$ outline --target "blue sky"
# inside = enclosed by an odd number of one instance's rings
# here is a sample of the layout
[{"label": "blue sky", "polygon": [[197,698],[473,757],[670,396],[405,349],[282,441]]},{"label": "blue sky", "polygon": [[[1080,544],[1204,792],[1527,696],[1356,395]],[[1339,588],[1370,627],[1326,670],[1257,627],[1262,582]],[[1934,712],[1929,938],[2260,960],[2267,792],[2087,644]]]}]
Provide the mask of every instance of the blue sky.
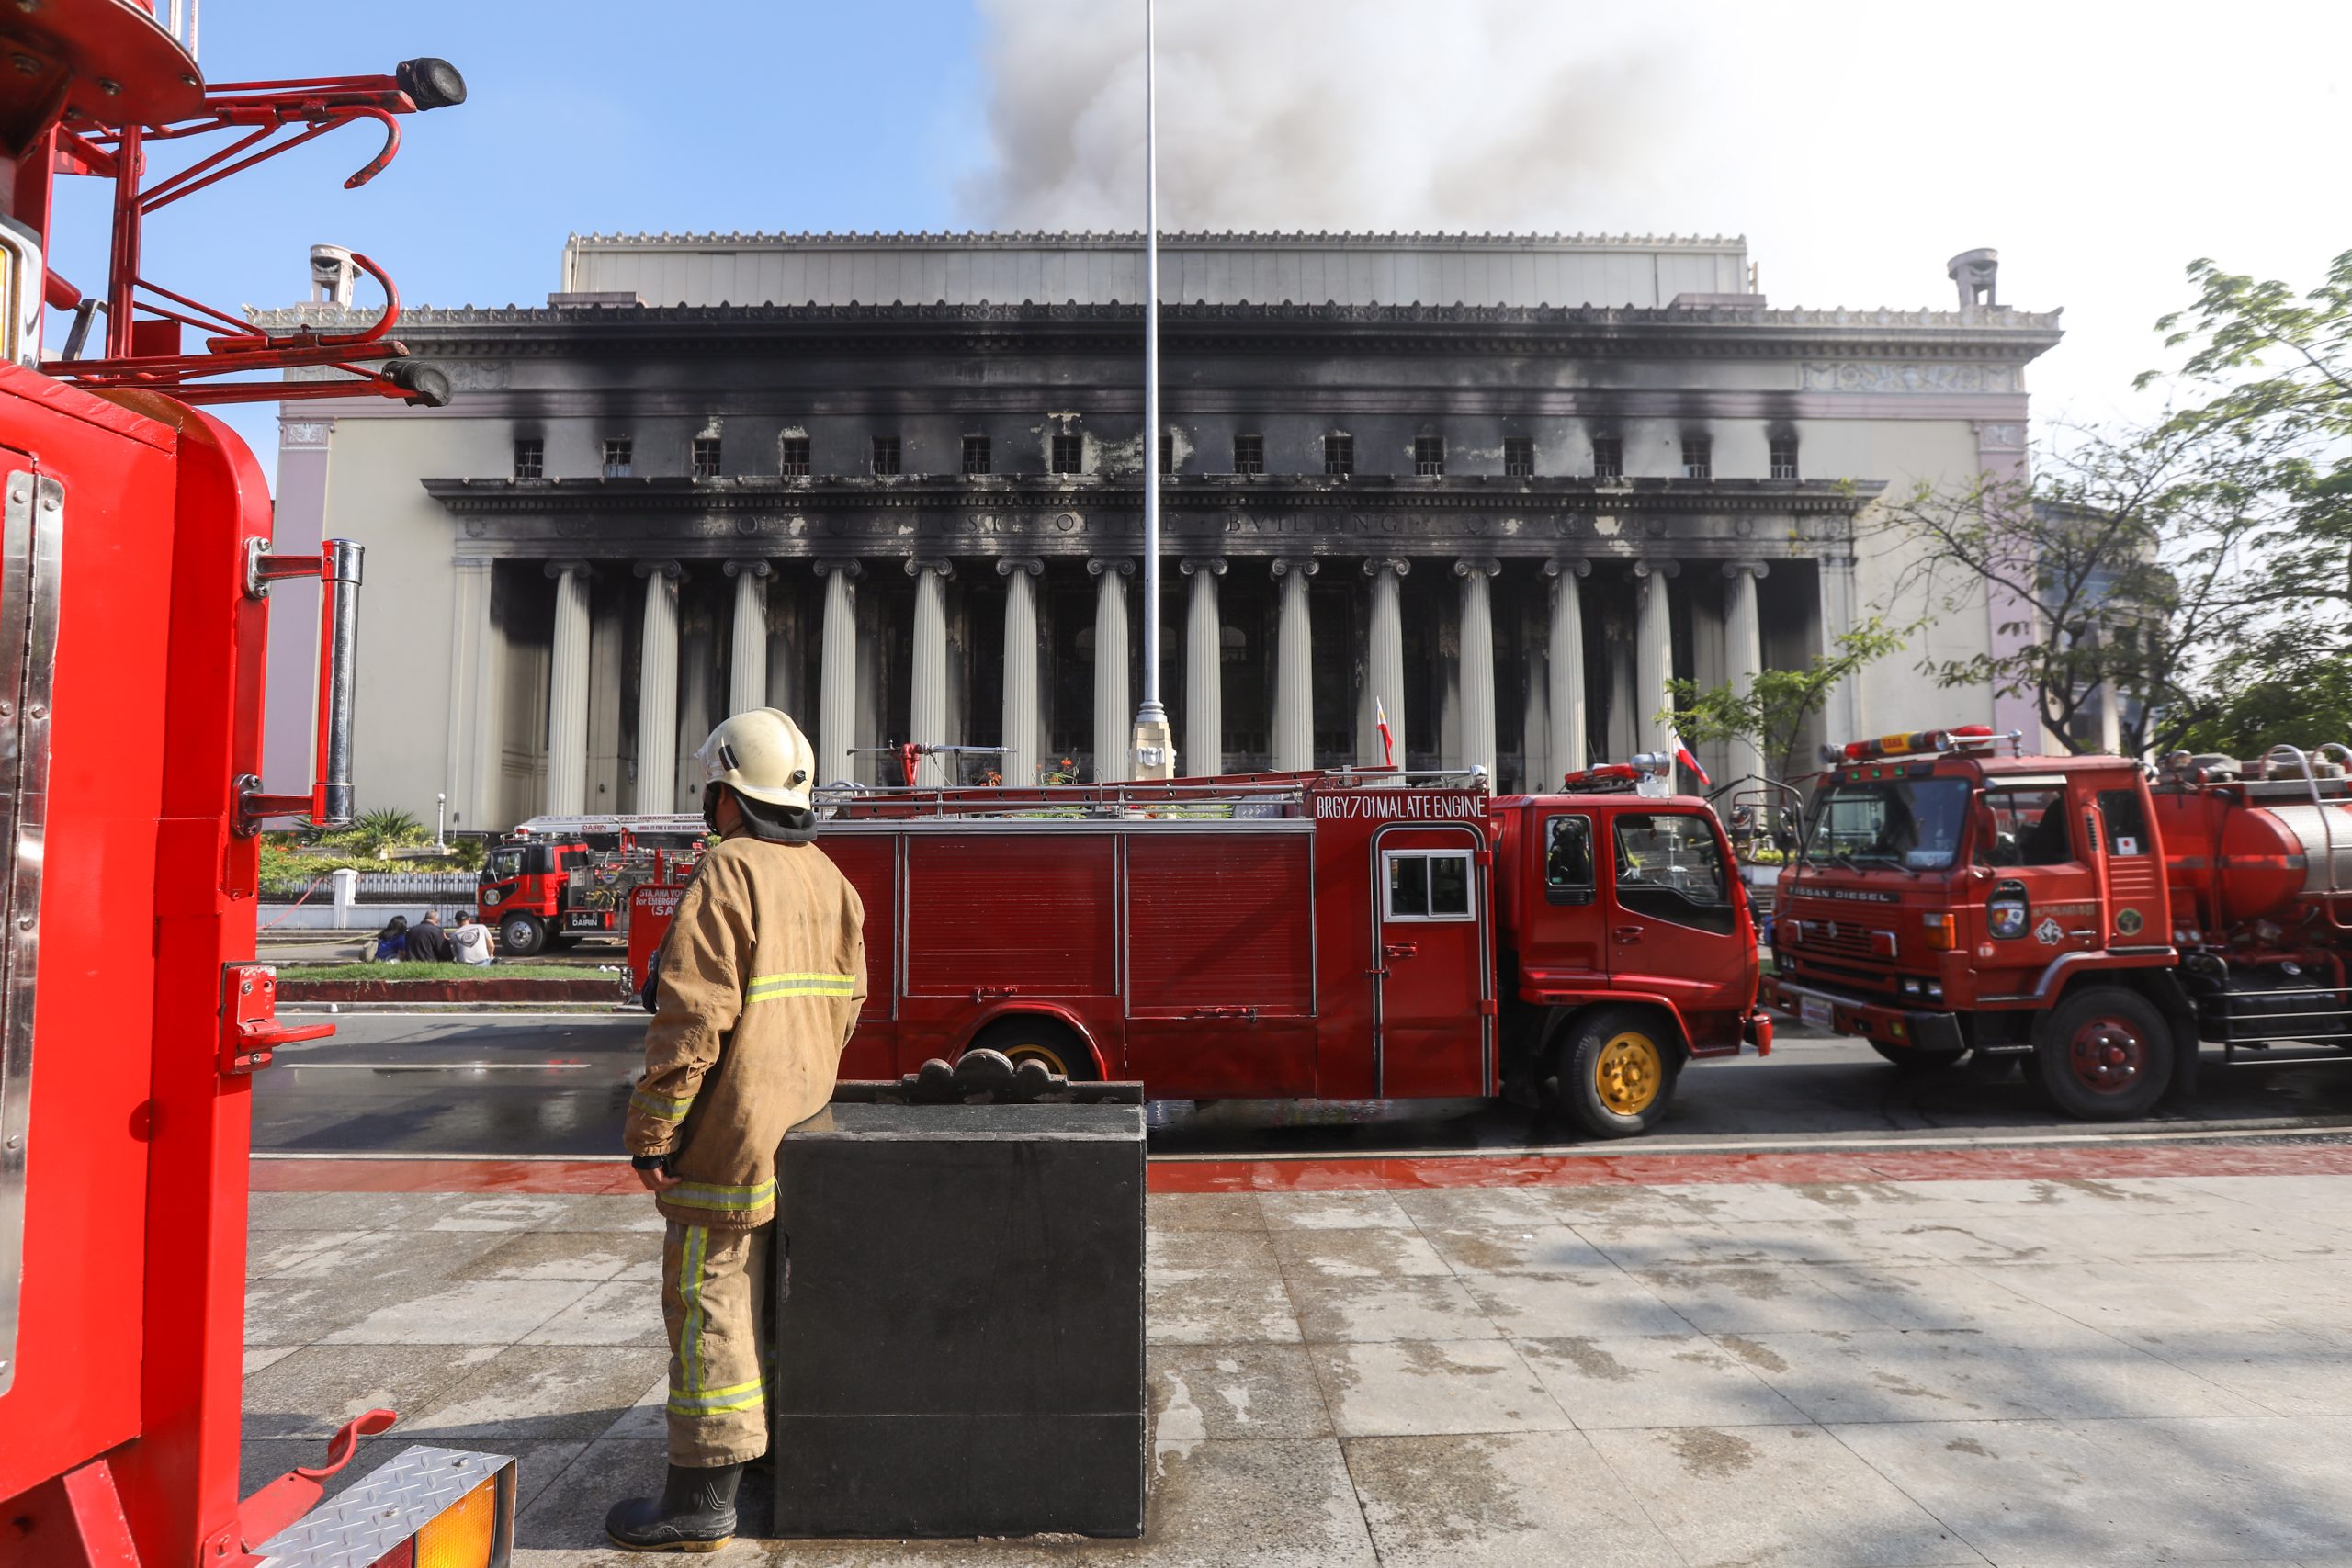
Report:
[{"label": "blue sky", "polygon": [[[402,58],[437,53],[458,64],[469,85],[468,104],[405,119],[400,157],[368,186],[345,192],[340,182],[377,150],[373,128],[351,126],[166,209],[150,223],[145,274],[159,283],[222,309],[306,299],[308,246],[321,241],[349,245],[383,264],[412,303],[539,303],[558,283],[561,243],[570,231],[942,227],[955,219],[956,188],[977,158],[977,18],[963,0],[857,0],[856,5],[682,0],[662,9],[600,0],[407,0],[369,7],[254,0],[218,0],[203,8],[201,62],[212,82],[389,70]],[[62,180],[55,265],[87,292],[102,278],[106,184]],[[269,468],[275,467],[275,405],[232,415]],[[667,32],[648,24],[662,14],[678,19]]]}]

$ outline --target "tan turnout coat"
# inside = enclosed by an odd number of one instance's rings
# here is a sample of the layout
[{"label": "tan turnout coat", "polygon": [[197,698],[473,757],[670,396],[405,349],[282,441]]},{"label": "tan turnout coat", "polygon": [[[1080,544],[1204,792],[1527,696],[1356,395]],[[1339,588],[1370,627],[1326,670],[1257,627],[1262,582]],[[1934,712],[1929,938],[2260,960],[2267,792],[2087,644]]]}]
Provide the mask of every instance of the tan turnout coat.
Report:
[{"label": "tan turnout coat", "polygon": [[684,893],[660,957],[657,1010],[646,1039],[647,1069],[630,1100],[624,1141],[632,1156],[675,1152],[671,1172],[681,1179],[656,1198],[660,1212],[679,1224],[738,1229],[757,1228],[775,1216],[776,1153],[786,1130],[824,1106],[832,1092],[839,1062],[867,992],[860,899],[833,863],[813,844],[780,844],[745,837],[723,841],[709,851]]}]

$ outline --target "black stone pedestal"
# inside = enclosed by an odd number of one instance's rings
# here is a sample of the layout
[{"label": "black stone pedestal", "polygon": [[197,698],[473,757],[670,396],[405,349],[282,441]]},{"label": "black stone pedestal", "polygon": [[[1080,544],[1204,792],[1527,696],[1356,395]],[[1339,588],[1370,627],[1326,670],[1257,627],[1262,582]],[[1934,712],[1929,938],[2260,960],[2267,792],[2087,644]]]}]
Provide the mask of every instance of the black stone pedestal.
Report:
[{"label": "black stone pedestal", "polygon": [[779,1289],[773,1441],[776,1483],[773,1529],[779,1536],[934,1537],[1061,1532],[1134,1537],[1144,1529],[1146,1434],[1143,1371],[1145,1135],[1140,1104],[836,1104],[792,1130],[780,1157]]}]

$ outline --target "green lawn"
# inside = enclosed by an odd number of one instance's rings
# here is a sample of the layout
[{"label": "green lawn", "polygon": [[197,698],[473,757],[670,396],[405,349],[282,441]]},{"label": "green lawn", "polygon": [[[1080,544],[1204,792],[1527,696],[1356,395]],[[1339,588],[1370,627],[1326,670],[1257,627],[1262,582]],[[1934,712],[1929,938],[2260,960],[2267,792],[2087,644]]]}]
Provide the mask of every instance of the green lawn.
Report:
[{"label": "green lawn", "polygon": [[618,976],[591,967],[500,961],[485,967],[455,963],[354,963],[328,965],[283,965],[278,968],[280,981],[475,981],[492,979],[559,979],[602,980],[618,986]]}]

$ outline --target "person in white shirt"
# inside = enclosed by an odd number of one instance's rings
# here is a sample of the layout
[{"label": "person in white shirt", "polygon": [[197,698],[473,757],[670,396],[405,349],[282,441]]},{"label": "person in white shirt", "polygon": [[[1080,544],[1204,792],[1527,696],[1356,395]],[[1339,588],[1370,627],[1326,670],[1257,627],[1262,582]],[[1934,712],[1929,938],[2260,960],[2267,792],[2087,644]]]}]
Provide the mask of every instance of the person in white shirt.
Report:
[{"label": "person in white shirt", "polygon": [[459,963],[487,966],[494,962],[491,931],[469,911],[447,935]]}]

